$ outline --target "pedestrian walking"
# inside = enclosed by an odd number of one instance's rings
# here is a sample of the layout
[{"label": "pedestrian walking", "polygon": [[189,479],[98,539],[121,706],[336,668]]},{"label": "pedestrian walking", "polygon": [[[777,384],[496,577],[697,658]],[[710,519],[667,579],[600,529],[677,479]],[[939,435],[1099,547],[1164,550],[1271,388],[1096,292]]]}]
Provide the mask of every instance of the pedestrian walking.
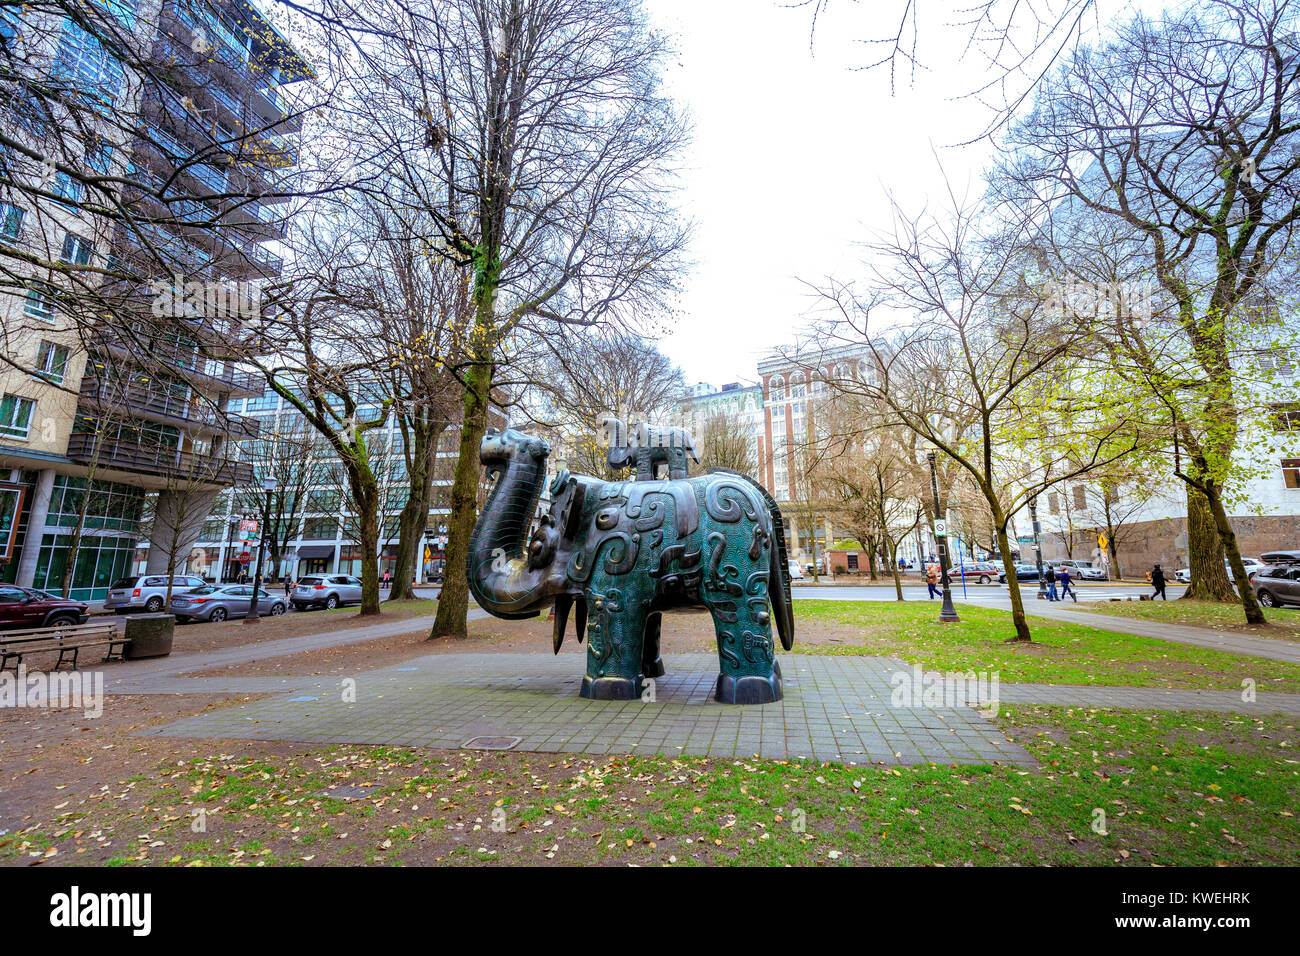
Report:
[{"label": "pedestrian walking", "polygon": [[391,587],[391,571],[385,570],[382,581],[383,588],[387,589]]},{"label": "pedestrian walking", "polygon": [[941,593],[937,586],[939,579],[939,571],[938,567],[934,565],[930,565],[927,571],[926,579],[928,590],[929,598],[933,599],[937,597],[941,597]]},{"label": "pedestrian walking", "polygon": [[1072,597],[1075,603],[1078,603],[1077,593],[1072,587],[1072,581],[1068,567],[1063,566],[1060,570],[1059,575],[1060,582],[1062,586],[1060,597],[1062,601],[1067,594]]},{"label": "pedestrian walking", "polygon": [[1154,592],[1151,598],[1153,601],[1157,596],[1167,601],[1167,596],[1165,591],[1166,585],[1166,581],[1164,573],[1159,564],[1155,564],[1150,574],[1150,579]]},{"label": "pedestrian walking", "polygon": [[1047,587],[1047,599],[1054,602],[1059,600],[1057,588],[1057,575],[1052,566],[1048,565],[1045,572],[1045,580]]},{"label": "pedestrian walking", "polygon": [[294,589],[295,585],[291,575],[286,575],[284,582],[284,589],[286,597],[290,595]]}]

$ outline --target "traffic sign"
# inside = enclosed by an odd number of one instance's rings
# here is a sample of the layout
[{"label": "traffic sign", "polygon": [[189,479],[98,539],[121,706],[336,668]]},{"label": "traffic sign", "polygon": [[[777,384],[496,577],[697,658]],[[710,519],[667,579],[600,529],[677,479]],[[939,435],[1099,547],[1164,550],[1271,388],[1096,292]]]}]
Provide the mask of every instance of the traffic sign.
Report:
[{"label": "traffic sign", "polygon": [[1105,534],[1099,534],[1098,539],[1098,548],[1104,551],[1107,548],[1108,540]]},{"label": "traffic sign", "polygon": [[939,538],[946,537],[947,532],[946,529],[947,522],[942,519],[936,519],[934,522],[934,537]]}]

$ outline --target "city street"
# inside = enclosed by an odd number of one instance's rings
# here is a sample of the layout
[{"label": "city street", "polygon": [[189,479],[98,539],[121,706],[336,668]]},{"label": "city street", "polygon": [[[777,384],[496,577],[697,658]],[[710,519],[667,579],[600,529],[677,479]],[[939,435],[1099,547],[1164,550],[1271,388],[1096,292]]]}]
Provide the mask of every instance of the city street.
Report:
[{"label": "city street", "polygon": [[[867,601],[889,601],[896,597],[893,585],[854,586],[793,584],[791,593],[797,599]],[[1085,585],[1077,585],[1081,603],[1131,598],[1136,601],[1140,596],[1151,594],[1151,586],[1116,582]],[[954,600],[991,607],[1010,608],[1010,601],[1007,586],[967,584],[964,590],[958,583],[953,589]],[[904,595],[907,600],[926,600],[925,585],[914,582],[904,582]],[[1026,601],[1036,601],[1036,585],[1032,582],[1021,582],[1021,592]],[[1165,590],[1170,600],[1178,599],[1185,590],[1184,585],[1171,585]]]}]

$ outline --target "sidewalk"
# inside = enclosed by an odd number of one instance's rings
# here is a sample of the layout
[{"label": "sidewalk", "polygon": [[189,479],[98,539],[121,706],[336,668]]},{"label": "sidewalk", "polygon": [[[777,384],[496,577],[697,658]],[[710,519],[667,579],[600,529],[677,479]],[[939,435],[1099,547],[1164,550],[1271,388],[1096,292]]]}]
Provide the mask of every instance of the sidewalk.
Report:
[{"label": "sidewalk", "polygon": [[[120,663],[107,670],[105,692],[111,694],[201,693],[208,683],[217,682],[232,689],[218,692],[258,692],[314,681],[312,677],[296,678],[263,677],[235,678],[182,678],[178,675],[223,668],[254,661],[363,642],[395,634],[432,627],[436,616],[428,615],[365,626],[255,643],[211,651]],[[487,616],[486,611],[471,607],[467,620],[476,620]]]},{"label": "sidewalk", "polygon": [[1107,630],[1218,650],[1241,655],[1266,658],[1300,664],[1300,643],[1278,638],[1266,638],[1193,626],[1151,621],[1065,609],[1060,602],[1032,601],[1025,604],[1028,615]]}]

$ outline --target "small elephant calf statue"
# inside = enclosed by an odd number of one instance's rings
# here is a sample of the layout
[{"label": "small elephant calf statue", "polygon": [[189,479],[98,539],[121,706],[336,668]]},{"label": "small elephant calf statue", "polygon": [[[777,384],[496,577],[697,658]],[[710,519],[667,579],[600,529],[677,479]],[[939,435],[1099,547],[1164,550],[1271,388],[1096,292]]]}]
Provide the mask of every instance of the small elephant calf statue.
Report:
[{"label": "small elephant calf statue", "polygon": [[636,468],[636,478],[641,481],[658,479],[659,464],[666,464],[669,479],[686,479],[688,470],[687,459],[700,463],[691,434],[681,427],[641,423],[629,429],[621,419],[605,418],[602,422],[605,434],[610,443],[607,461],[610,468],[616,471],[632,466]]},{"label": "small elephant calf statue", "polygon": [[775,502],[757,482],[739,473],[717,469],[697,477],[608,482],[562,470],[550,484],[550,507],[529,536],[529,528],[544,484],[549,448],[545,442],[510,429],[493,430],[483,437],[479,458],[496,480],[471,537],[467,567],[470,589],[480,606],[501,618],[527,618],[554,604],[553,648],[558,654],[572,610],[579,642],[587,638],[587,667],[580,693],[584,698],[628,700],[642,696],[645,679],[664,675],[659,643],[662,611],[682,607],[703,607],[711,613],[721,666],[714,697],[724,703],[764,703],[782,699],[782,684],[772,636],[774,624],[785,650],[794,644],[789,575],[782,518]]}]

